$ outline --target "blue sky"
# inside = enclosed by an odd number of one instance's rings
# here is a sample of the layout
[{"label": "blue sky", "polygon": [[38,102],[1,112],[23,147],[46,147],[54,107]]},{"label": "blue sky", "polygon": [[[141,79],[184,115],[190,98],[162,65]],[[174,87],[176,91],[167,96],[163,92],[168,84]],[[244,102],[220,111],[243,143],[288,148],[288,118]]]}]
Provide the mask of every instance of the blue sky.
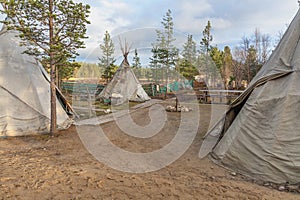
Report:
[{"label": "blue sky", "polygon": [[267,34],[275,38],[279,31],[284,31],[295,15],[299,7],[296,0],[281,1],[277,0],[228,0],[224,1],[218,0],[76,0],[76,2],[82,2],[91,5],[91,13],[89,19],[91,23],[88,27],[87,35],[90,38],[85,41],[87,48],[80,50],[80,55],[79,59],[91,62],[97,62],[97,57],[101,56],[99,45],[102,41],[103,35],[107,29],[113,38],[116,48],[116,58],[121,56],[119,44],[119,37],[123,41],[125,38],[131,46],[131,49],[137,48],[143,58],[147,58],[151,45],[155,40],[155,30],[161,28],[161,21],[167,10],[171,9],[174,22],[176,41],[176,45],[179,49],[185,41],[187,34],[192,34],[198,45],[202,36],[202,32],[209,19],[212,25],[213,44],[221,48],[228,44],[231,48],[239,44],[243,36],[251,36],[257,27],[262,33]]}]

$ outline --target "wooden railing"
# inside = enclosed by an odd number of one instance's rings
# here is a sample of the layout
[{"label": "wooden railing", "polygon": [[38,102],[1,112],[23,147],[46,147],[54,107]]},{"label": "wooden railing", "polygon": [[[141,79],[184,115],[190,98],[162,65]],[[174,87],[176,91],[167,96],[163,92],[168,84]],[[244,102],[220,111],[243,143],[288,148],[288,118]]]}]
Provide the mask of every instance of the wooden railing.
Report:
[{"label": "wooden railing", "polygon": [[199,92],[198,97],[201,103],[222,104],[229,104],[243,92],[243,90],[199,90]]}]

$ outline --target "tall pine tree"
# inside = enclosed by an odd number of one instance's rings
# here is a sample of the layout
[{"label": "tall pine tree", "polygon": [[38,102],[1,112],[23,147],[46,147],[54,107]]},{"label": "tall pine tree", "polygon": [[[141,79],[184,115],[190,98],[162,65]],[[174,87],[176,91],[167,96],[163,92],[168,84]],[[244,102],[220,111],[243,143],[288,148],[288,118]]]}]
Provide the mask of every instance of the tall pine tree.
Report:
[{"label": "tall pine tree", "polygon": [[196,43],[193,39],[192,35],[188,35],[186,43],[185,44],[184,42],[182,54],[181,52],[182,57],[179,62],[179,72],[186,78],[190,80],[195,78],[193,77],[198,74],[198,71],[196,67],[197,56]]},{"label": "tall pine tree", "polygon": [[208,81],[214,79],[212,78],[213,74],[209,72],[213,72],[215,70],[215,66],[212,65],[210,57],[210,52],[212,48],[212,45],[211,45],[213,38],[211,34],[211,24],[209,20],[202,33],[203,35],[203,36],[200,42],[200,59],[202,63],[200,66],[201,66],[201,70],[203,74],[204,71],[206,85],[207,84],[210,82]]},{"label": "tall pine tree", "polygon": [[140,78],[141,76],[141,70],[142,66],[140,60],[140,56],[139,58],[137,49],[135,49],[134,54],[132,66],[134,72],[137,77]]},{"label": "tall pine tree", "polygon": [[233,79],[232,69],[233,63],[233,59],[230,48],[229,46],[225,46],[224,48],[223,65],[222,72],[222,76],[225,87],[225,89],[228,89],[229,87],[229,83],[233,82],[231,81],[229,81]]},{"label": "tall pine tree", "polygon": [[156,43],[153,46],[152,50],[153,55],[151,59],[151,64],[156,68],[156,72],[157,72],[157,68],[162,68],[161,72],[162,82],[163,82],[165,78],[165,82],[166,86],[167,86],[169,82],[170,70],[171,69],[175,67],[176,62],[178,59],[178,49],[172,43],[176,40],[173,35],[174,35],[174,25],[171,10],[169,9],[163,17],[162,23],[163,27],[163,31],[157,30],[156,29],[157,35]]},{"label": "tall pine tree", "polygon": [[62,0],[58,1],[52,0],[41,0],[37,1],[27,0],[18,1],[4,0],[0,0],[0,2],[4,9],[0,11],[8,16],[9,20],[3,22],[9,27],[7,28],[16,30],[20,33],[19,36],[22,40],[22,44],[26,46],[26,50],[24,53],[35,56],[38,60],[43,61],[50,67],[51,114],[50,134],[53,134],[57,132],[56,105],[56,72],[57,66],[62,66],[63,62],[68,61],[72,61],[77,55],[78,57],[77,49],[84,48],[84,43],[83,41],[86,37],[86,26],[89,22],[87,19],[90,12],[90,6],[75,2],[71,0]]},{"label": "tall pine tree", "polygon": [[211,34],[211,23],[212,22],[208,21],[206,26],[205,27],[205,28],[202,33],[203,35],[203,36],[200,42],[201,52],[202,53],[207,54],[205,55],[209,55],[209,53],[212,47],[211,43],[213,39],[213,36]]},{"label": "tall pine tree", "polygon": [[99,58],[98,58],[100,62],[98,63],[103,72],[103,73],[102,77],[106,79],[106,82],[107,84],[112,77],[114,73],[114,63],[116,60],[113,55],[115,50],[113,42],[107,30],[104,35],[103,42],[104,43],[100,44],[100,48],[102,51],[102,56]]}]

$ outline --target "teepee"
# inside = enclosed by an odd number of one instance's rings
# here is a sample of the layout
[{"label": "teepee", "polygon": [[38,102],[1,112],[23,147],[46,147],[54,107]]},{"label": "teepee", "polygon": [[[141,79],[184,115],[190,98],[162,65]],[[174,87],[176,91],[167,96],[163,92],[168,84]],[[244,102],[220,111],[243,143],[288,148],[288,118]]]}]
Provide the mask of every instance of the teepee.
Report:
[{"label": "teepee", "polygon": [[[45,133],[49,132],[50,122],[50,87],[48,75],[40,64],[33,57],[23,53],[25,48],[19,46],[19,41],[15,31],[7,30],[5,26],[3,26],[0,32],[0,111],[0,137],[11,136],[18,136],[41,133]],[[72,122],[62,106],[57,99],[57,124],[60,129],[69,127]]]},{"label": "teepee", "polygon": [[128,62],[127,57],[129,53],[128,49],[123,49],[122,47],[122,53],[123,51],[124,58],[121,64],[112,79],[105,87],[98,96],[97,99],[101,99],[99,100],[104,101],[110,100],[113,105],[119,105],[124,103],[128,101],[139,102],[143,102],[149,100],[150,100],[150,98],[144,90],[138,79],[137,79]]},{"label": "teepee", "polygon": [[268,61],[262,68],[250,83],[248,88],[230,105],[228,110],[222,118],[206,135],[200,150],[199,157],[205,157],[209,152],[213,161],[225,167],[249,176],[256,179],[278,183],[295,183],[300,181],[300,72],[300,11],[298,11],[283,37]]}]

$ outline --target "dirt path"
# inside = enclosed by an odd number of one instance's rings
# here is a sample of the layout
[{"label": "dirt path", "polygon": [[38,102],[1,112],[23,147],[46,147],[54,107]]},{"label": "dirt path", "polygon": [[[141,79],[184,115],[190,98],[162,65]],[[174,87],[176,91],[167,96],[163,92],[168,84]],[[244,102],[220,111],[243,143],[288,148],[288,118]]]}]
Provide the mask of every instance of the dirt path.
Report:
[{"label": "dirt path", "polygon": [[[79,137],[75,126],[61,132],[56,137],[42,136],[11,138],[0,140],[0,160],[1,164],[0,179],[0,199],[144,199],[254,199],[300,199],[299,194],[281,192],[246,181],[243,177],[234,174],[215,165],[208,159],[199,160],[198,155],[202,136],[206,131],[209,124],[211,110],[209,106],[202,105],[200,109],[201,113],[201,121],[198,135],[186,153],[172,164],[160,170],[147,173],[136,174],[117,171],[97,161],[84,147]],[[123,133],[114,121],[101,125],[108,138],[116,145],[129,151],[138,152],[149,152],[162,147],[172,140],[177,129],[181,113],[167,113],[168,121],[160,134],[146,140],[130,137]],[[149,122],[148,109],[142,109],[131,114],[134,120],[142,125]],[[95,126],[84,126],[87,134],[94,130]]]}]

